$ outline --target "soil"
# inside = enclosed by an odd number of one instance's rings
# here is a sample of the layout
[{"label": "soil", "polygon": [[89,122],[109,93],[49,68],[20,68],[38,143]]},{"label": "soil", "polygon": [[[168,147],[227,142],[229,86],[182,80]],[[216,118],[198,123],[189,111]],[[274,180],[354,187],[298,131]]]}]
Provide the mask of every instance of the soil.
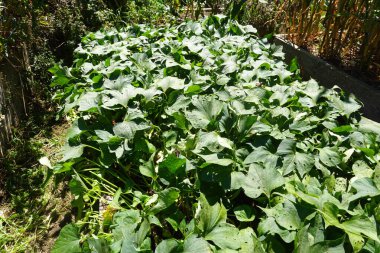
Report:
[{"label": "soil", "polygon": [[58,237],[60,230],[67,224],[74,220],[74,216],[71,212],[71,201],[73,200],[72,196],[68,191],[66,182],[62,182],[53,194],[53,197],[48,205],[44,214],[45,216],[50,218],[48,227],[44,236],[41,236],[37,241],[35,247],[39,249],[39,251],[44,253],[51,252],[51,250],[57,237]]}]

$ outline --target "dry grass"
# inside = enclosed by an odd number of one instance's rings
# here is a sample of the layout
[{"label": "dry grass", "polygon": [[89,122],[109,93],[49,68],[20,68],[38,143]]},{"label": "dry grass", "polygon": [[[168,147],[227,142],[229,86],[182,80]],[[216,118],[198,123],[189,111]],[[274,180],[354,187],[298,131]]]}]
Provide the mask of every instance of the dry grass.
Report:
[{"label": "dry grass", "polygon": [[380,10],[380,5],[379,1],[367,0],[314,0],[310,1],[296,0],[279,1],[280,4],[278,8],[276,19],[285,21],[277,23],[281,24],[280,30],[288,34],[288,39],[301,47],[313,50],[317,50],[319,55],[326,59],[339,62],[343,65],[352,65],[362,71],[369,71],[380,76],[380,24],[378,14]]}]

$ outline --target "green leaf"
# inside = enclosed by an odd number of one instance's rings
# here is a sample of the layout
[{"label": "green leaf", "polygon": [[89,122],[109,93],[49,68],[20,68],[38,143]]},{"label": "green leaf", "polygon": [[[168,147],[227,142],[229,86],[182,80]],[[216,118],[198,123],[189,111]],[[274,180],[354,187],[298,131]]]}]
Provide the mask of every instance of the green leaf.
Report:
[{"label": "green leaf", "polygon": [[251,70],[243,70],[241,73],[240,78],[246,82],[250,82],[255,74],[256,74],[256,72]]},{"label": "green leaf", "polygon": [[217,154],[212,154],[210,155],[198,155],[201,157],[205,160],[205,163],[200,167],[205,167],[210,164],[214,164],[222,166],[228,166],[234,163],[234,161],[230,159],[226,158],[219,157]]},{"label": "green leaf", "polygon": [[139,170],[142,175],[155,179],[157,178],[157,173],[156,173],[153,161],[154,157],[155,154],[153,154],[149,160],[150,161],[145,162],[139,166]]},{"label": "green leaf", "polygon": [[243,188],[246,195],[251,198],[257,198],[264,193],[270,199],[271,192],[275,189],[282,186],[285,182],[283,177],[280,174],[274,167],[265,168],[255,163],[250,165],[249,170],[247,176],[243,180],[241,187]]},{"label": "green leaf", "polygon": [[322,252],[329,253],[344,253],[346,252],[344,248],[344,238],[340,238],[336,240],[327,240],[320,242],[315,243],[317,244],[312,245],[310,249],[310,253],[318,253]]},{"label": "green leaf", "polygon": [[301,120],[296,120],[291,124],[289,125],[289,129],[301,132],[302,133],[306,131],[308,131],[312,129],[316,128],[316,124],[314,124],[308,120],[306,119],[299,119]]},{"label": "green leaf", "polygon": [[112,232],[114,240],[111,246],[111,252],[129,252],[133,253],[141,251],[150,249],[150,238],[146,236],[150,229],[149,222],[145,218],[141,224],[142,218],[139,210],[128,210],[121,212],[117,212],[114,216],[113,228]]},{"label": "green leaf", "polygon": [[323,206],[322,214],[326,222],[326,226],[331,225],[339,228],[346,232],[350,237],[350,233],[357,238],[363,235],[375,241],[380,242],[378,238],[377,231],[375,223],[371,221],[368,217],[362,216],[357,215],[346,221],[341,224],[338,219],[338,215],[339,209],[334,204],[327,202]]},{"label": "green leaf", "polygon": [[137,131],[144,130],[149,128],[150,127],[144,124],[137,124],[136,122],[132,121],[124,121],[120,123],[117,123],[113,128],[115,135],[131,140],[134,136]]},{"label": "green leaf", "polygon": [[52,251],[52,253],[78,253],[82,252],[80,245],[80,235],[79,230],[76,226],[75,224],[69,224],[65,226],[64,226],[61,231],[59,236],[54,245]]},{"label": "green leaf", "polygon": [[242,222],[249,222],[254,220],[255,219],[255,215],[254,214],[253,209],[251,206],[247,205],[243,204],[245,205],[240,205],[234,208],[234,212],[236,219]]},{"label": "green leaf", "polygon": [[266,168],[271,167],[276,167],[277,163],[279,157],[277,155],[273,154],[264,147],[260,147],[256,149],[247,156],[244,161],[244,164],[249,164],[247,165],[254,163],[254,162],[259,163],[261,162]]},{"label": "green leaf", "polygon": [[273,235],[278,234],[281,238],[281,239],[287,243],[294,241],[296,235],[296,231],[289,231],[285,229],[280,228],[276,222],[274,217],[270,217],[266,218],[263,218],[259,224],[258,229],[257,228],[259,235],[266,235],[268,234]]},{"label": "green leaf", "polygon": [[362,117],[359,123],[359,130],[363,132],[374,133],[378,135],[380,135],[380,123],[373,121],[364,117]]},{"label": "green leaf", "polygon": [[217,226],[210,232],[204,237],[207,241],[211,241],[220,248],[223,249],[233,249],[235,250],[241,247],[241,243],[238,236],[239,235],[239,231],[237,228],[230,224],[224,223],[226,224],[221,224]]},{"label": "green leaf", "polygon": [[175,174],[177,170],[181,167],[186,164],[186,159],[182,158],[178,158],[176,155],[170,154],[159,164],[160,169],[165,168],[169,170],[172,174]]},{"label": "green leaf", "polygon": [[352,182],[351,185],[356,190],[356,194],[350,197],[349,200],[350,202],[356,200],[360,198],[367,197],[372,197],[379,196],[380,194],[380,190],[377,188],[372,179],[368,178],[359,178]]},{"label": "green leaf", "polygon": [[355,216],[353,217],[347,221],[343,222],[339,227],[343,229],[346,233],[351,234],[353,234],[359,236],[363,235],[375,241],[380,242],[377,232],[376,224],[367,217],[363,216]]},{"label": "green leaf", "polygon": [[373,173],[374,173],[373,169],[370,168],[365,161],[361,160],[357,160],[352,166],[352,170],[355,175],[356,178],[361,178],[365,177],[372,178]]},{"label": "green leaf", "polygon": [[286,201],[282,204],[278,204],[273,208],[267,209],[263,209],[266,214],[271,217],[275,218],[276,222],[283,228],[284,228],[289,231],[294,230],[300,229],[301,227],[301,218],[300,218],[297,210],[293,203],[289,201]]},{"label": "green leaf", "polygon": [[172,105],[168,107],[165,111],[168,115],[173,115],[176,113],[178,114],[179,111],[188,107],[188,106],[191,102],[191,100],[189,98],[182,95],[180,95]]},{"label": "green leaf", "polygon": [[200,210],[197,216],[198,216],[198,221],[197,226],[202,232],[203,235],[207,235],[209,233],[218,225],[226,222],[227,216],[227,211],[223,205],[219,203],[215,203],[215,204],[211,206],[208,202],[206,198],[202,193],[200,197],[199,196],[198,209]]},{"label": "green leaf", "polygon": [[96,92],[90,92],[86,93],[80,98],[78,104],[79,106],[78,110],[81,111],[89,111],[89,110],[97,107],[98,105],[98,98],[99,94]]},{"label": "green leaf", "polygon": [[237,61],[235,61],[231,59],[232,60],[229,60],[223,63],[223,65],[224,67],[222,72],[226,74],[230,74],[238,70],[238,66],[236,62]]},{"label": "green leaf", "polygon": [[205,148],[214,153],[221,152],[224,148],[232,150],[233,148],[232,149],[233,144],[232,141],[226,138],[221,137],[218,133],[214,132],[210,132],[206,133],[200,132],[197,137],[197,141],[195,149],[192,151],[195,153],[199,153]]},{"label": "green leaf", "polygon": [[359,252],[363,247],[365,243],[365,239],[362,236],[350,233],[348,235],[350,243],[354,250],[354,252]]},{"label": "green leaf", "polygon": [[286,175],[297,170],[301,177],[302,177],[312,169],[314,165],[314,158],[312,154],[301,153],[296,151],[296,144],[294,140],[284,139],[280,144],[277,150],[277,154],[284,156],[283,163],[283,174]]},{"label": "green leaf", "polygon": [[168,240],[164,240],[159,243],[156,248],[155,253],[174,253],[181,252],[180,249],[180,243],[178,243],[178,241],[174,239],[166,239]]},{"label": "green leaf", "polygon": [[315,80],[311,79],[306,84],[306,86],[302,93],[304,93],[311,98],[314,103],[314,105],[316,105],[320,97],[325,93],[326,89],[318,84]]},{"label": "green leaf", "polygon": [[202,91],[202,90],[201,86],[197,85],[193,85],[189,86],[185,92],[185,94],[196,93],[198,93]]},{"label": "green leaf", "polygon": [[129,101],[133,98],[138,94],[137,89],[130,85],[128,85],[121,90],[119,91],[115,90],[111,90],[106,93],[108,95],[103,97],[103,107],[108,108],[112,107],[116,105],[120,105],[127,108],[128,106]]},{"label": "green leaf", "polygon": [[248,252],[261,253],[265,253],[264,247],[263,246],[256,236],[252,228],[251,227],[247,227],[247,228],[240,230],[239,233],[238,237],[240,238],[241,244],[241,248],[239,252]]},{"label": "green leaf", "polygon": [[330,167],[335,167],[339,165],[342,161],[342,157],[337,148],[325,147],[321,149],[320,150],[319,157],[321,162],[326,165]]},{"label": "green leaf", "polygon": [[314,164],[314,159],[313,155],[302,153],[296,152],[293,154],[291,154],[284,157],[283,164],[283,174],[286,175],[297,170],[301,177],[302,178],[313,168]]},{"label": "green leaf", "polygon": [[77,197],[78,196],[84,195],[87,189],[88,190],[86,186],[81,179],[81,178],[76,175],[75,174],[71,180],[70,179],[69,185],[70,191],[73,195]]},{"label": "green leaf", "polygon": [[195,35],[199,35],[203,33],[203,31],[200,23],[196,22],[193,22],[190,26],[191,30]]},{"label": "green leaf", "polygon": [[349,125],[346,125],[342,126],[336,127],[332,129],[330,130],[336,133],[345,133],[352,132],[353,130],[353,128]]},{"label": "green leaf", "polygon": [[178,212],[171,213],[170,217],[168,217],[165,219],[172,227],[175,231],[178,231],[179,227],[180,229],[180,224],[183,220],[184,216],[181,211],[176,211]]},{"label": "green leaf", "polygon": [[361,105],[357,102],[355,97],[352,94],[347,97],[343,99],[338,98],[340,97],[332,96],[331,99],[330,105],[335,108],[338,112],[344,113],[346,116],[350,116],[351,113],[358,111],[361,107]]},{"label": "green leaf", "polygon": [[192,100],[192,104],[194,105],[196,109],[189,112],[186,112],[186,116],[187,118],[190,122],[193,127],[197,128],[206,129],[206,128],[210,123],[211,122],[215,122],[215,121],[217,117],[220,113],[223,107],[222,105],[224,105],[220,101],[213,98],[207,98],[203,99],[199,98],[193,98]]},{"label": "green leaf", "polygon": [[380,189],[380,163],[378,163],[375,168],[373,178],[373,180],[377,188]]},{"label": "green leaf", "polygon": [[85,147],[84,145],[72,146],[71,146],[67,144],[63,147],[62,154],[63,154],[63,158],[60,160],[63,161],[68,161],[66,160],[77,158],[82,156],[84,147]]},{"label": "green leaf", "polygon": [[158,193],[158,199],[156,203],[151,207],[146,210],[148,214],[156,214],[161,211],[166,209],[176,202],[177,198],[178,199],[180,191],[179,190],[179,189],[171,187],[171,188],[164,189],[164,190]]},{"label": "green leaf", "polygon": [[107,131],[101,130],[95,130],[96,135],[100,138],[101,142],[109,142],[112,137],[113,139],[114,135],[113,135]]},{"label": "green leaf", "polygon": [[108,253],[110,252],[110,248],[109,248],[107,240],[103,238],[90,238],[87,240],[89,245],[89,249],[91,250],[91,253]]},{"label": "green leaf", "polygon": [[298,231],[294,242],[295,247],[294,252],[294,253],[298,253],[309,252],[310,250],[310,243],[308,229],[310,224],[307,224]]},{"label": "green leaf", "polygon": [[294,140],[286,139],[284,141],[283,139],[277,149],[277,154],[280,155],[285,155],[294,154],[296,150],[296,142]]},{"label": "green leaf", "polygon": [[63,86],[69,83],[70,81],[70,79],[64,76],[56,76],[52,82],[53,84]]},{"label": "green leaf", "polygon": [[201,238],[197,238],[195,235],[191,235],[184,240],[183,249],[182,253],[198,253],[202,252],[207,253],[211,253],[212,251],[209,245],[205,240]]},{"label": "green leaf", "polygon": [[115,224],[132,226],[134,230],[135,229],[142,219],[139,210],[125,210],[127,211],[118,212],[114,215],[113,219]]},{"label": "green leaf", "polygon": [[183,80],[176,77],[168,76],[164,78],[157,81],[156,83],[157,87],[159,87],[165,92],[170,88],[175,90],[179,90],[184,89],[185,85],[184,80]]},{"label": "green leaf", "polygon": [[136,233],[135,243],[140,246],[141,245],[143,245],[147,235],[150,231],[150,222],[149,224],[148,220],[144,219],[145,220],[141,223],[139,228],[137,232]]}]

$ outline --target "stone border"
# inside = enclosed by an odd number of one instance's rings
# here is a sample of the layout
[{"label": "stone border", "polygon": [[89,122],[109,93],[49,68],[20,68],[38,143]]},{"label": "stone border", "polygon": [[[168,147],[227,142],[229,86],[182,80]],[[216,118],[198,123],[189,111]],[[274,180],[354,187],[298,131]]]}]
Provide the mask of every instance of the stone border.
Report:
[{"label": "stone border", "polygon": [[355,78],[340,70],[319,58],[300,48],[278,37],[274,37],[274,43],[283,46],[283,51],[285,54],[285,60],[288,64],[295,57],[296,57],[301,69],[301,76],[307,79],[312,78],[318,81],[319,83],[327,88],[331,88],[336,85],[346,92],[354,94],[364,105],[361,111],[364,115],[366,117],[375,121],[380,122],[380,90],[373,87]]}]

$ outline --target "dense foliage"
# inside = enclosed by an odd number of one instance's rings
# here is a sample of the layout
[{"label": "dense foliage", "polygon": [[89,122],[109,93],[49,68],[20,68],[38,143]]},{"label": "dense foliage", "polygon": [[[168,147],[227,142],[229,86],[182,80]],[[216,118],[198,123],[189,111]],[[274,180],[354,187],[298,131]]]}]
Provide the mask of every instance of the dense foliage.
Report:
[{"label": "dense foliage", "polygon": [[68,134],[62,161],[54,167],[54,172],[71,175],[70,188],[74,196],[73,206],[77,212],[77,222],[66,226],[62,231],[52,252],[321,252],[379,252],[380,246],[377,231],[380,219],[380,170],[379,159],[380,128],[378,124],[360,116],[360,104],[353,96],[345,94],[338,89],[325,89],[312,80],[300,81],[296,62],[289,66],[284,63],[282,49],[255,36],[256,30],[251,26],[242,26],[221,16],[213,16],[201,22],[188,21],[175,27],[153,28],[142,25],[131,26],[119,31],[113,30],[101,31],[87,35],[75,52],[75,64],[71,67],[56,66],[50,70],[54,75],[53,84],[58,90],[56,97],[62,104],[61,113],[76,118]]}]

